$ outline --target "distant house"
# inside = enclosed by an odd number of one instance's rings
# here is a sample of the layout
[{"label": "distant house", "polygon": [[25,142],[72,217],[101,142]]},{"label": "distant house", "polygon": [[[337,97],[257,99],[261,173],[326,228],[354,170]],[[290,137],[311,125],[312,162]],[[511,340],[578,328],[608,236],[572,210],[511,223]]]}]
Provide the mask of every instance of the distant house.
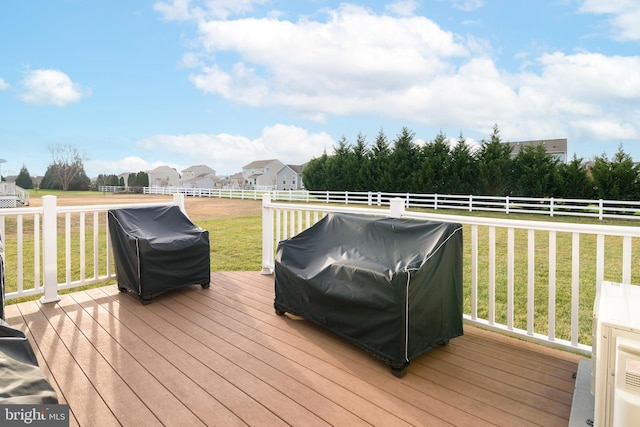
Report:
[{"label": "distant house", "polygon": [[541,144],[546,148],[547,152],[556,158],[562,163],[566,163],[568,158],[567,151],[567,138],[562,139],[535,140],[527,141],[509,142],[512,148],[512,156],[516,156],[524,146]]},{"label": "distant house", "polygon": [[304,188],[302,181],[302,171],[305,165],[285,165],[277,174],[277,190],[296,190]]},{"label": "distant house", "polygon": [[277,159],[271,159],[269,160],[261,160],[255,161],[244,166],[242,171],[244,182],[244,187],[250,189],[269,190],[277,188],[277,174],[285,165]]},{"label": "distant house", "polygon": [[168,166],[160,166],[152,170],[146,171],[149,177],[149,187],[176,187],[180,186],[180,176],[176,169]]},{"label": "distant house", "polygon": [[217,180],[215,170],[205,165],[195,165],[187,168],[182,171],[182,187],[191,188],[215,188]]},{"label": "distant house", "polygon": [[230,176],[225,177],[221,179],[219,184],[222,188],[229,189],[242,189],[244,185],[244,178],[242,172],[238,172]]}]

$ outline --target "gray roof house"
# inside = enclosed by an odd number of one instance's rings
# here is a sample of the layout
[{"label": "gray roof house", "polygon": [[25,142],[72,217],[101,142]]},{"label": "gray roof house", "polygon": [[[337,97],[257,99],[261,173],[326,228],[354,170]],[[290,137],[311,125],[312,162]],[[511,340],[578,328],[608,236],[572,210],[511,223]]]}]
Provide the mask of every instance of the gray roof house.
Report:
[{"label": "gray roof house", "polygon": [[541,144],[546,148],[547,152],[563,163],[567,162],[568,155],[567,150],[567,138],[557,139],[537,140],[525,141],[509,142],[512,148],[512,156],[516,156],[524,146]]},{"label": "gray roof house", "polygon": [[214,188],[216,185],[216,175],[215,170],[205,165],[194,165],[182,170],[182,186],[188,188]]},{"label": "gray roof house", "polygon": [[160,166],[156,168],[148,171],[146,171],[149,177],[149,187],[176,187],[180,186],[180,176],[176,169],[168,166]]},{"label": "gray roof house", "polygon": [[298,190],[304,188],[302,181],[302,172],[305,165],[286,165],[277,172],[277,190]]},{"label": "gray roof house", "polygon": [[271,159],[269,160],[260,160],[252,162],[244,166],[242,173],[243,175],[245,188],[263,190],[271,190],[277,188],[277,174],[285,165],[277,159]]}]

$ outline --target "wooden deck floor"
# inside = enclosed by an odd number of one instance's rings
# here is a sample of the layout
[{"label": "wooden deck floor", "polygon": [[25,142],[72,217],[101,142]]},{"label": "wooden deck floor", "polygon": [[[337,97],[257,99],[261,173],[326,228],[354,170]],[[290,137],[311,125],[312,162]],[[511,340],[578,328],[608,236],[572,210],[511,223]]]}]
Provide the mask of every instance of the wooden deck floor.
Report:
[{"label": "wooden deck floor", "polygon": [[474,426],[567,426],[569,416],[578,357],[485,331],[465,325],[465,335],[412,361],[407,375],[402,380],[392,376],[388,367],[362,350],[300,318],[273,314],[273,277],[251,272],[213,273],[211,289],[203,290],[198,285],[158,296],[146,307],[130,294],[120,294],[114,285],[65,295],[59,303],[46,305],[30,302],[7,306],[7,322],[28,333],[41,361],[62,402],[70,404],[71,425],[94,426],[153,426],[240,425],[273,426],[281,425]]}]

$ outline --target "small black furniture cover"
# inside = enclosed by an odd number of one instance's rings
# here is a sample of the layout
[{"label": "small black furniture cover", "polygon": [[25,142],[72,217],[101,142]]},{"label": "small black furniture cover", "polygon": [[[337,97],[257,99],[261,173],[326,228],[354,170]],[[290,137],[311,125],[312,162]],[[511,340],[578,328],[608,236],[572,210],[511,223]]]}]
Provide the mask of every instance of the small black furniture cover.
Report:
[{"label": "small black furniture cover", "polygon": [[152,294],[188,285],[199,284],[208,288],[210,281],[210,252],[209,233],[193,224],[178,206],[156,206],[151,207],[114,209],[108,211],[108,225],[114,256],[118,285],[121,290],[129,290],[139,295],[143,303],[147,303],[151,300]]},{"label": "small black furniture cover", "polygon": [[396,218],[384,218],[350,214],[330,213],[310,228],[287,240],[279,242],[275,262],[275,297],[274,306],[278,315],[288,312],[302,316],[346,338],[391,365],[394,375],[401,376],[394,371],[405,370],[412,359],[434,347],[463,334],[462,317],[462,228],[460,224]]}]

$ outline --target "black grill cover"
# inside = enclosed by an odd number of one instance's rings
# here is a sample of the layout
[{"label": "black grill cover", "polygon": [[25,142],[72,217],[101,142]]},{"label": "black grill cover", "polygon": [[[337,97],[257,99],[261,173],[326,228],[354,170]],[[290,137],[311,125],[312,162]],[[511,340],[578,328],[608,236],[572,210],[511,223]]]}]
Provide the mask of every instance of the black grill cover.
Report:
[{"label": "black grill cover", "polygon": [[462,228],[460,224],[330,213],[313,226],[299,234],[278,244],[275,265],[275,310],[300,315],[350,340],[393,366],[405,364],[431,348],[463,334],[462,319]]},{"label": "black grill cover", "polygon": [[150,299],[151,294],[193,284],[208,284],[210,280],[210,248],[208,231],[195,226],[177,206],[114,209],[108,211],[108,222],[115,262],[118,285]]}]

